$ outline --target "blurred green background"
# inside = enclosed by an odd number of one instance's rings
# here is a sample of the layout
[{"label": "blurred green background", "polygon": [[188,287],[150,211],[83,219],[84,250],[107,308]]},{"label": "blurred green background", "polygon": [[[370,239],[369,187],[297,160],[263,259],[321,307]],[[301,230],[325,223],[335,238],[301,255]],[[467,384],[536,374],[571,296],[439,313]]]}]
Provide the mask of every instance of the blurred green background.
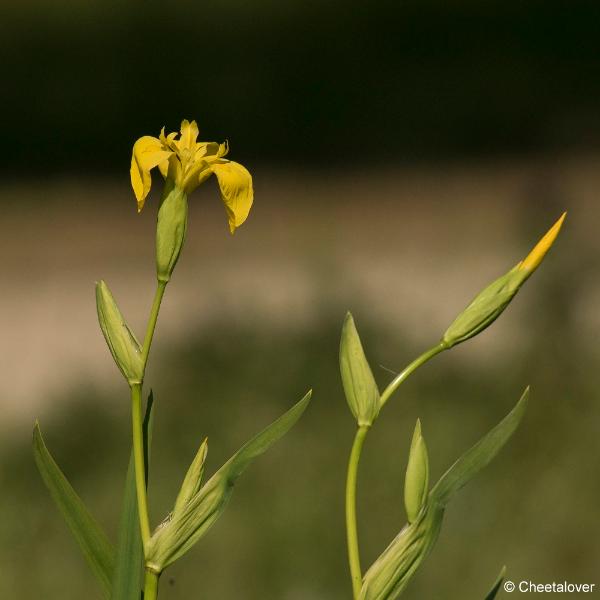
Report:
[{"label": "blurred green background", "polygon": [[147,378],[157,398],[150,496],[153,523],[163,519],[202,437],[209,435],[209,472],[312,387],[314,402],[295,429],[244,474],[223,517],[192,552],[162,576],[161,598],[312,600],[349,598],[343,511],[344,476],[354,429],[338,378],[338,338],[345,310],[352,310],[380,387],[431,343],[480,288],[518,262],[565,208],[570,214],[555,248],[498,322],[477,338],[435,359],[411,378],[389,404],[368,439],[360,470],[359,517],[365,568],[403,525],[402,479],[414,421],[421,417],[435,478],[512,407],[528,383],[533,389],[527,417],[508,448],[450,505],[439,542],[405,594],[407,598],[482,598],[504,563],[512,580],[596,582],[600,550],[599,407],[600,361],[598,194],[600,190],[600,11],[597,2],[295,2],[70,2],[31,1],[2,7],[0,26],[4,143],[0,192],[0,256],[4,257],[0,318],[0,401],[0,598],[100,598],[96,585],[35,470],[30,449],[31,424],[39,417],[50,451],[111,536],[115,536],[129,447],[129,400],[96,324],[93,282],[104,277],[136,332],[142,332],[153,291],[153,240],[157,189],[138,217],[128,179],[131,145],[139,136],[177,127],[181,118],[197,118],[203,139],[230,140],[232,156],[253,172],[257,201],[248,222],[231,238],[214,180],[204,185],[191,198],[188,239],[161,314]]}]

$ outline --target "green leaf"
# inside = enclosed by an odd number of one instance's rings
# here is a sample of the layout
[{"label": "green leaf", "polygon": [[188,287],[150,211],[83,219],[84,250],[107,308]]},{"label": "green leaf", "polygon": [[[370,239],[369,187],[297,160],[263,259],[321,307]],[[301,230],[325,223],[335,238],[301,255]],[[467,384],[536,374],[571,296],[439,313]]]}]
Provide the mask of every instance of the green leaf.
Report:
[{"label": "green leaf", "polygon": [[[460,458],[453,465],[442,477],[430,492],[424,506],[417,515],[416,520],[405,526],[368,570],[363,579],[360,600],[393,600],[401,595],[423,561],[432,550],[440,532],[446,504],[453,494],[464,485],[491,461],[512,435],[522,419],[527,403],[529,389],[527,388],[516,406],[501,422]],[[420,435],[418,427],[413,438],[413,446]]]},{"label": "green leaf", "polygon": [[344,321],[341,337],[339,357],[341,377],[346,398],[351,411],[356,419],[359,426],[370,426],[377,417],[380,406],[380,396],[378,388],[365,355],[352,315],[348,312]]},{"label": "green leaf", "polygon": [[52,497],[79,545],[92,571],[100,582],[106,599],[110,597],[111,582],[114,568],[114,549],[97,522],[91,515],[62,472],[46,448],[38,423],[36,422],[33,434],[33,451],[36,464],[42,478]]},{"label": "green leaf", "polygon": [[517,404],[509,414],[495,427],[476,444],[456,461],[440,479],[430,493],[430,499],[442,506],[446,505],[452,495],[466,484],[483,468],[493,459],[516,430],[524,414],[527,404],[529,393],[529,388],[527,388]]},{"label": "green leaf", "polygon": [[297,422],[309,403],[312,391],[308,391],[304,398],[278,419],[247,443],[222,466],[192,498],[176,513],[156,530],[146,546],[146,566],[158,573],[186,553],[209,529],[224,511],[236,481],[253,459],[262,454],[285,434]]},{"label": "green leaf", "polygon": [[494,600],[497,594],[500,589],[506,574],[506,566],[503,566],[490,592],[486,595],[485,600]]},{"label": "green leaf", "polygon": [[[143,581],[143,565],[144,559],[138,512],[134,460],[132,451],[127,472],[119,530],[111,597],[111,600],[139,600]],[[143,426],[146,473],[146,485],[148,480],[149,449],[151,444],[153,411],[153,396],[152,391],[148,398]]]}]

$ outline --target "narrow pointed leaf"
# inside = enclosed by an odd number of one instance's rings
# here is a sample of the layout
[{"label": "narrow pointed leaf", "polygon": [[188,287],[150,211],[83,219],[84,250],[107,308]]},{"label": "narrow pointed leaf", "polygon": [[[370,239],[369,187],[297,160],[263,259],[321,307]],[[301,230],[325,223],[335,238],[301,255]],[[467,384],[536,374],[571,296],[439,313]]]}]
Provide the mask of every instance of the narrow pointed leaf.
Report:
[{"label": "narrow pointed leaf", "polygon": [[529,393],[529,388],[527,388],[514,408],[502,421],[469,450],[458,459],[439,480],[430,493],[430,499],[443,506],[447,503],[451,496],[468,482],[493,459],[516,430],[524,414],[527,404]]},{"label": "narrow pointed leaf", "polygon": [[114,574],[112,582],[111,600],[139,600],[143,581],[142,577],[143,553],[140,531],[135,484],[135,469],[132,457],[128,466],[118,536]]},{"label": "narrow pointed leaf", "polygon": [[486,595],[485,600],[493,600],[496,598],[497,594],[500,589],[505,577],[506,573],[506,566],[503,566],[490,592]]},{"label": "narrow pointed leaf", "polygon": [[529,389],[526,389],[516,406],[501,422],[460,458],[453,465],[442,477],[428,495],[425,506],[419,513],[416,520],[405,526],[368,570],[363,579],[360,600],[393,600],[399,597],[435,544],[441,528],[445,507],[450,497],[491,461],[512,435],[522,419],[527,403]]},{"label": "narrow pointed leaf", "polygon": [[146,566],[158,573],[188,551],[209,529],[224,511],[231,494],[235,482],[252,460],[262,454],[285,434],[298,420],[308,405],[311,395],[310,391],[304,398],[278,419],[247,443],[222,466],[187,504],[156,530],[147,545],[146,552]]},{"label": "narrow pointed leaf", "polygon": [[56,505],[62,514],[84,555],[92,571],[101,584],[106,599],[110,597],[111,582],[114,568],[114,550],[108,539],[95,519],[91,515],[54,460],[46,447],[38,424],[36,423],[33,434],[33,453],[38,470]]},{"label": "narrow pointed leaf", "polygon": [[[127,472],[119,530],[111,597],[111,600],[139,600],[143,581],[143,547],[141,537],[137,503],[134,460],[132,451]],[[147,472],[149,461],[149,449],[151,441],[153,395],[150,393],[147,404],[143,427],[146,471],[146,485],[148,480]]]}]

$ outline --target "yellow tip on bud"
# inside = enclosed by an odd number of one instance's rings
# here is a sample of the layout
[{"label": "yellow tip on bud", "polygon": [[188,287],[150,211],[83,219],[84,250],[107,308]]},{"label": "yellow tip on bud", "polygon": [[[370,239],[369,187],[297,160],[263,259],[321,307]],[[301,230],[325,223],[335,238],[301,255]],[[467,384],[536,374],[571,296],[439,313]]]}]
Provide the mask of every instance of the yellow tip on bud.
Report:
[{"label": "yellow tip on bud", "polygon": [[553,244],[558,235],[567,214],[565,211],[556,222],[541,239],[525,259],[519,265],[519,270],[526,270],[532,273],[539,266],[548,251]]}]

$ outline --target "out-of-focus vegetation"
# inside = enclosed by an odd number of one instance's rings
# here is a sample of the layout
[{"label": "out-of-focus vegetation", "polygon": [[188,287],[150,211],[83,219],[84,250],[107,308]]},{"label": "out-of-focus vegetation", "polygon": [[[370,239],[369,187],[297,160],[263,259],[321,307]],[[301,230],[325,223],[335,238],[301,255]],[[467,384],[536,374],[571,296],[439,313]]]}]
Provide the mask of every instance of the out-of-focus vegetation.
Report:
[{"label": "out-of-focus vegetation", "polygon": [[[95,598],[95,583],[35,471],[29,444],[30,420],[39,413],[48,446],[77,489],[112,535],[116,530],[129,451],[130,428],[127,390],[103,385],[118,378],[95,324],[92,281],[105,276],[138,331],[138,304],[151,290],[155,199],[140,217],[126,179],[132,143],[140,135],[177,127],[182,118],[197,118],[204,139],[230,139],[237,159],[255,174],[256,204],[246,228],[230,240],[219,203],[202,197],[191,204],[189,240],[161,317],[147,379],[156,394],[156,430],[151,474],[152,520],[157,524],[168,510],[200,439],[210,436],[209,471],[311,387],[316,391],[310,410],[290,435],[244,474],[226,515],[189,555],[165,574],[160,597],[173,600],[198,596],[222,600],[335,600],[349,597],[343,517],[344,475],[353,429],[337,372],[338,337],[346,309],[353,310],[371,364],[398,370],[435,338],[481,286],[513,265],[564,209],[571,210],[564,231],[548,260],[492,330],[433,361],[405,383],[370,436],[360,468],[359,520],[365,567],[404,523],[401,488],[414,420],[421,417],[433,467],[432,480],[511,408],[527,383],[532,385],[531,403],[522,426],[498,459],[458,496],[448,512],[438,545],[407,591],[407,598],[482,598],[504,563],[512,580],[593,582],[600,559],[599,481],[600,353],[597,347],[599,282],[597,149],[600,145],[599,2],[562,0],[501,2],[427,0],[347,2],[127,2],[30,0],[3,5],[0,26],[4,151],[2,155],[0,253],[4,258],[0,317],[2,370],[0,444],[0,598]],[[380,385],[393,375],[373,368]],[[541,159],[519,162],[525,153],[539,153]],[[118,185],[99,178],[116,173]]]},{"label": "out-of-focus vegetation", "polygon": [[[600,557],[597,506],[600,484],[596,475],[598,459],[597,428],[599,417],[597,356],[590,356],[574,334],[568,275],[555,266],[527,291],[541,299],[525,313],[526,343],[514,346],[508,358],[473,367],[456,358],[463,346],[439,357],[409,380],[385,410],[390,413],[375,426],[361,466],[360,510],[365,562],[374,558],[404,521],[402,502],[403,473],[414,420],[420,415],[429,445],[435,477],[512,406],[527,383],[532,385],[531,405],[522,427],[498,460],[463,491],[449,510],[438,546],[406,594],[410,598],[480,598],[502,564],[507,563],[512,579],[590,581]],[[215,468],[248,436],[293,403],[310,384],[315,390],[314,404],[292,434],[245,473],[226,515],[185,560],[165,573],[164,598],[188,598],[200,589],[206,598],[323,599],[348,598],[342,506],[345,462],[353,431],[339,381],[336,358],[342,314],[324,305],[317,325],[283,334],[246,324],[232,328],[223,321],[193,333],[177,347],[161,348],[159,332],[157,350],[161,356],[149,373],[149,382],[156,381],[156,424],[151,476],[153,522],[157,523],[169,509],[184,472],[202,436],[210,437],[209,469]],[[13,598],[95,597],[96,585],[41,484],[32,462],[28,440],[20,440],[1,452],[0,597]],[[92,390],[83,380],[70,391],[68,404],[43,420],[47,442],[75,486],[109,530],[115,532],[129,448],[129,415],[125,388],[121,404]],[[402,331],[383,328],[364,308],[358,312],[364,344],[374,364],[401,367],[419,350]],[[484,335],[470,343],[490,354],[492,339]],[[380,384],[391,376],[384,369],[375,369]],[[514,317],[509,310],[493,327]]]}]

